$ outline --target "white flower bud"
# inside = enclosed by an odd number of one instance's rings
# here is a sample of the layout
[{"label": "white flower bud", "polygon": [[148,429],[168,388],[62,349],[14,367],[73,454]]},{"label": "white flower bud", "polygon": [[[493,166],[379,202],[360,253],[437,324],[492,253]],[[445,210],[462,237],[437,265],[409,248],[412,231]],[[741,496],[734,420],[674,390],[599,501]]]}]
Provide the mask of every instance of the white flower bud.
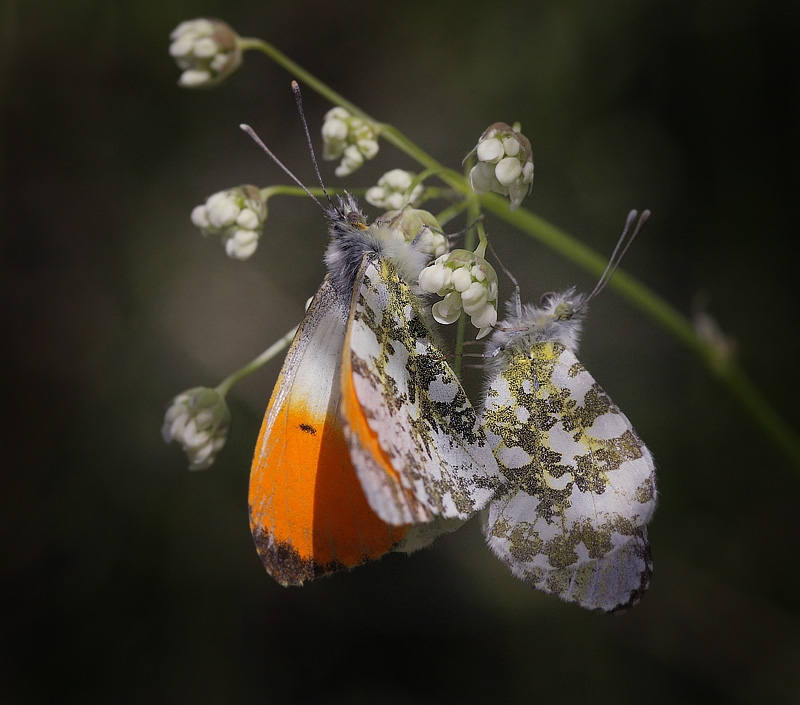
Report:
[{"label": "white flower bud", "polygon": [[349,145],[343,150],[342,160],[339,165],[335,170],[335,174],[340,178],[354,172],[363,164],[364,158],[356,145]]},{"label": "white flower bud", "polygon": [[456,292],[451,292],[445,296],[443,300],[433,305],[432,310],[432,314],[435,320],[440,323],[446,325],[454,322],[460,317],[461,305],[460,297]]},{"label": "white flower bud", "polygon": [[256,249],[267,215],[267,208],[258,188],[250,185],[240,187],[218,192],[209,197],[204,204],[193,209],[191,215],[192,222],[206,235],[215,235],[221,238],[228,256],[235,259],[244,260],[251,256]]},{"label": "white flower bud", "polygon": [[419,288],[426,292],[435,293],[445,298],[432,306],[432,314],[435,320],[443,324],[453,323],[458,318],[462,309],[470,316],[473,324],[480,329],[479,337],[485,335],[497,321],[497,276],[494,270],[480,254],[463,250],[456,250],[450,253],[439,257],[421,272],[419,279]]},{"label": "white flower bud", "polygon": [[481,137],[475,150],[478,162],[470,171],[470,181],[473,191],[480,195],[489,191],[510,197],[511,202],[510,207],[512,211],[518,208],[525,195],[531,191],[534,170],[530,142],[519,131],[519,125],[511,127],[504,123],[495,123],[488,128]]},{"label": "white flower bud", "polygon": [[191,213],[191,222],[197,227],[201,229],[205,229],[209,227],[208,215],[207,210],[205,205],[199,205],[194,208]]},{"label": "white flower bud", "polygon": [[480,195],[491,190],[495,182],[493,169],[487,167],[486,163],[480,162],[471,169],[470,174],[470,181],[472,189],[476,194]]},{"label": "white flower bud", "polygon": [[399,210],[409,202],[412,206],[424,193],[424,187],[419,183],[410,193],[409,190],[412,182],[416,175],[411,172],[399,169],[393,169],[380,177],[376,186],[367,190],[366,199],[370,204],[383,208]]},{"label": "white flower bud", "polygon": [[496,178],[503,186],[509,186],[517,180],[522,172],[522,167],[518,159],[514,157],[506,157],[497,164],[495,171]]},{"label": "white flower bud", "polygon": [[452,278],[452,285],[454,289],[460,293],[465,291],[469,287],[472,282],[471,273],[463,267],[459,267],[453,271]]},{"label": "white flower bud", "polygon": [[162,430],[162,435],[166,443],[174,441],[180,443],[190,462],[189,469],[194,470],[206,469],[212,465],[218,452],[224,447],[230,425],[230,413],[223,396],[213,389],[201,387],[196,387],[177,395],[172,401],[165,414]]},{"label": "white flower bud", "polygon": [[400,169],[393,169],[392,171],[386,172],[382,178],[387,186],[397,191],[402,191],[406,190],[410,187],[415,175],[410,172]]},{"label": "white flower bud", "polygon": [[487,287],[481,282],[475,281],[471,281],[469,287],[461,293],[462,304],[465,311],[468,315],[472,316],[482,309],[486,303],[489,293]]},{"label": "white flower bud", "polygon": [[700,340],[704,342],[712,356],[712,362],[719,370],[724,370],[734,359],[737,347],[737,341],[723,331],[719,324],[705,309],[705,304],[701,299],[694,302],[692,320],[695,332]]},{"label": "white flower bud", "polygon": [[228,57],[224,54],[216,54],[211,60],[209,67],[212,74],[216,74],[220,73],[225,70],[226,65],[228,61]]},{"label": "white flower bud", "polygon": [[254,253],[258,243],[258,234],[250,230],[236,230],[232,237],[225,241],[226,254],[230,257],[235,259],[244,260],[248,258]]},{"label": "white flower bud", "polygon": [[445,287],[447,269],[442,264],[434,264],[423,269],[419,277],[419,286],[424,291],[433,293],[437,293]]},{"label": "white flower bud", "polygon": [[206,71],[194,69],[186,69],[179,78],[179,85],[189,88],[201,87],[209,84],[212,77],[211,71]]},{"label": "white flower bud", "polygon": [[[343,109],[335,109],[327,114],[322,127],[322,136],[324,142],[335,142],[344,144],[346,140],[348,132],[348,126],[346,122],[337,115],[332,115],[333,111],[340,110],[346,113]],[[339,154],[342,154],[340,149]]]},{"label": "white flower bud", "polygon": [[241,62],[242,55],[238,45],[238,35],[225,23],[220,21],[200,18],[183,22],[169,35],[172,41],[169,50],[182,72],[178,85],[190,88],[207,87],[220,83],[238,68]]},{"label": "white flower bud", "polygon": [[254,230],[259,226],[260,222],[259,216],[256,212],[249,208],[245,207],[241,211],[236,218],[236,224],[241,227],[250,230]]},{"label": "white flower bud", "polygon": [[323,159],[331,161],[342,157],[342,161],[335,171],[338,176],[346,176],[359,168],[365,160],[372,159],[378,152],[377,132],[374,126],[362,119],[352,115],[349,111],[341,107],[335,107],[326,113],[322,127],[323,149]]},{"label": "white flower bud", "polygon": [[521,148],[520,142],[513,136],[503,138],[502,142],[504,151],[507,156],[512,157],[516,156],[519,152]]},{"label": "white flower bud", "polygon": [[502,142],[496,139],[484,140],[486,141],[479,142],[477,149],[477,156],[480,162],[497,163],[504,157],[504,150]]},{"label": "white flower bud", "polygon": [[232,194],[229,199],[218,201],[215,205],[208,209],[208,219],[211,225],[218,229],[225,228],[235,222],[240,212],[240,206],[234,199],[236,195]]},{"label": "white flower bud", "polygon": [[481,328],[493,326],[497,320],[497,312],[496,308],[486,304],[482,309],[471,316],[471,321],[475,327]]},{"label": "white flower bud", "polygon": [[379,146],[377,140],[373,139],[362,139],[357,142],[356,145],[366,161],[376,156],[379,150]]},{"label": "white flower bud", "polygon": [[443,233],[433,231],[429,228],[424,228],[418,235],[417,245],[418,249],[434,258],[436,258],[446,253],[450,247],[447,238]]},{"label": "white flower bud", "polygon": [[532,161],[527,161],[523,167],[523,183],[528,184],[532,182],[534,173],[534,166]]},{"label": "white flower bud", "polygon": [[471,323],[480,329],[476,336],[476,340],[482,338],[491,332],[497,321],[497,309],[493,306],[487,304],[483,312],[471,316]]}]

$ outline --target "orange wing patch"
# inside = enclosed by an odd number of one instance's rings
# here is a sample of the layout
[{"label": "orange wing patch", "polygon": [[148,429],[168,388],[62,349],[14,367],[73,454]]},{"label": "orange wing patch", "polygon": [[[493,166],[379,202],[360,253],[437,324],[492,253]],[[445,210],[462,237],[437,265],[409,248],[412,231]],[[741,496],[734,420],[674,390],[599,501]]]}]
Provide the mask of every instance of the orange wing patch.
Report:
[{"label": "orange wing patch", "polygon": [[339,569],[353,567],[382,556],[400,541],[405,533],[404,527],[390,527],[380,520],[369,507],[349,457],[349,449],[337,417],[316,417],[290,397],[284,423],[274,425],[266,440],[266,427],[262,428],[258,446],[278,449],[268,456],[256,457],[250,487],[251,527],[258,551],[269,573],[283,585],[296,585]]},{"label": "orange wing patch", "polygon": [[251,473],[249,501],[251,530],[260,556],[268,572],[282,585],[296,585],[343,568],[350,568],[380,557],[394,547],[405,535],[407,527],[391,527],[377,517],[369,506],[353,466],[337,410],[340,398],[339,373],[344,335],[344,323],[326,280],[320,288],[293,343],[267,409],[257,445]]},{"label": "orange wing patch", "polygon": [[431,521],[434,517],[429,510],[416,500],[412,493],[404,487],[400,475],[382,446],[377,435],[371,428],[357,396],[353,381],[352,370],[352,359],[350,353],[350,338],[349,333],[346,338],[341,374],[341,391],[342,395],[340,413],[346,421],[346,428],[350,442],[348,452],[356,455],[364,470],[368,467],[371,489],[391,499],[391,505],[406,507],[407,513],[416,517],[420,521]]}]

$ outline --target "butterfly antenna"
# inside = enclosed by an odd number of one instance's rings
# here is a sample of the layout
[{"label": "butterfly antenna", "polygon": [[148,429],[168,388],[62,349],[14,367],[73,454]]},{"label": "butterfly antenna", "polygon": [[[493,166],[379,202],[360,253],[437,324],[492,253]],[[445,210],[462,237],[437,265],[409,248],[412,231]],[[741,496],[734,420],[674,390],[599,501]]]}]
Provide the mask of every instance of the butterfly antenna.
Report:
[{"label": "butterfly antenna", "polygon": [[253,139],[270,158],[297,184],[302,188],[324,212],[325,209],[320,202],[309,190],[277,157],[264,143],[250,126],[246,124],[241,124],[240,128]]},{"label": "butterfly antenna", "polygon": [[511,272],[504,266],[487,237],[487,246],[500,267],[512,282],[514,285],[515,289],[513,297],[514,305],[516,309],[517,318],[519,319],[522,315],[520,289],[518,282]]},{"label": "butterfly antenna", "polygon": [[[640,214],[635,210],[631,210],[628,214],[624,228],[604,271],[590,295],[586,298],[581,306],[587,303],[601,292],[612,278],[627,251],[642,229],[651,213],[649,210],[645,210]],[[635,228],[633,225],[636,220]]]},{"label": "butterfly antenna", "polygon": [[323,192],[331,205],[335,207],[333,202],[324,185],[318,165],[303,107],[301,93],[299,85],[296,80],[292,80],[291,86],[295,99],[298,111],[303,125],[312,162],[319,182]]}]

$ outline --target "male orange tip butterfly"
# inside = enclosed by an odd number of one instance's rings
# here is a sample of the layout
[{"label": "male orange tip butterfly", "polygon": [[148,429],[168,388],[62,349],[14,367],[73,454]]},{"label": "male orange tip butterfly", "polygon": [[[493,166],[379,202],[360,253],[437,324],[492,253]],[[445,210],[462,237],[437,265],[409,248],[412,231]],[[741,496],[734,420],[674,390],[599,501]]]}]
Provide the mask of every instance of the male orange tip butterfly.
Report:
[{"label": "male orange tip butterfly", "polygon": [[539,306],[520,304],[519,287],[509,304],[507,318],[499,324],[486,346],[487,374],[482,421],[498,462],[502,485],[484,513],[484,530],[489,547],[517,577],[539,589],[588,608],[610,611],[626,608],[637,602],[647,588],[653,567],[646,528],[656,504],[654,460],[628,420],[576,357],[586,304],[603,289],[650,213],[644,210],[624,248],[620,249],[638,213],[632,211],[609,264],[593,292],[587,297],[570,290],[544,296]]},{"label": "male orange tip butterfly", "polygon": [[[429,258],[382,223],[368,225],[354,198],[347,194],[334,202],[322,185],[329,206],[319,204],[328,220],[330,240],[324,257],[329,271],[312,300],[290,348],[265,413],[252,464],[249,495],[250,523],[257,550],[268,572],[282,585],[296,585],[340,569],[355,567],[393,550],[413,551],[458,525],[490,500],[497,480],[497,466],[480,420],[430,333],[428,308],[415,292],[419,274]],[[295,182],[304,187],[247,126],[242,126]],[[311,142],[296,82],[292,82],[309,146]]]}]

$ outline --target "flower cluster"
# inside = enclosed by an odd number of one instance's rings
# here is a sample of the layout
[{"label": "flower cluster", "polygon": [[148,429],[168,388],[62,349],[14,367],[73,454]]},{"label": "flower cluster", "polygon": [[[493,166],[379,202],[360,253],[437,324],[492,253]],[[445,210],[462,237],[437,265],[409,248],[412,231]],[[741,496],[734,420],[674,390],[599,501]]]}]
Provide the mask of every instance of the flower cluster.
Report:
[{"label": "flower cluster", "polygon": [[330,161],[342,158],[341,164],[335,169],[335,173],[339,178],[352,173],[362,166],[365,160],[372,159],[378,152],[377,132],[373,125],[360,118],[353,115],[343,107],[335,107],[326,113],[322,127],[323,147],[323,158]]},{"label": "flower cluster", "polygon": [[249,258],[256,249],[267,215],[267,207],[257,187],[250,185],[245,185],[216,193],[209,197],[204,204],[194,208],[191,214],[192,223],[201,229],[204,235],[216,235],[221,236],[227,255],[232,258],[242,260]]},{"label": "flower cluster", "polygon": [[414,242],[417,249],[433,258],[441,256],[449,250],[449,244],[446,236],[442,233],[441,228],[435,216],[426,210],[411,208],[405,208],[401,210],[394,210],[384,213],[378,220],[387,227],[400,233],[403,240]]},{"label": "flower cluster", "polygon": [[531,191],[534,172],[532,153],[529,140],[519,132],[519,125],[511,127],[504,123],[497,122],[490,126],[481,137],[475,150],[478,162],[470,172],[471,187],[478,195],[491,191],[510,197],[511,202],[510,208],[513,212],[518,208],[524,197]]},{"label": "flower cluster", "polygon": [[213,388],[197,387],[183,392],[174,398],[167,409],[162,429],[162,435],[165,442],[178,441],[190,460],[189,470],[205,470],[212,465],[218,453],[225,445],[230,425],[230,412],[223,396]]},{"label": "flower cluster", "polygon": [[241,63],[242,55],[237,43],[238,35],[225,23],[218,20],[201,18],[182,22],[170,35],[172,42],[169,49],[170,54],[183,71],[179,80],[179,85],[190,88],[207,87],[219,83],[236,70]]},{"label": "flower cluster", "polygon": [[497,320],[497,306],[498,288],[496,272],[480,253],[459,249],[439,257],[421,272],[419,279],[419,287],[424,291],[437,294],[445,298],[432,306],[432,313],[435,320],[442,324],[449,324],[457,321],[462,309],[470,316],[472,324],[479,329],[477,338],[481,338],[489,333]]},{"label": "flower cluster", "polygon": [[365,195],[367,202],[378,207],[398,210],[407,204],[414,205],[420,198],[425,190],[422,184],[417,184],[412,190],[411,185],[416,175],[411,172],[400,169],[393,169],[379,178],[377,185],[368,189]]}]

